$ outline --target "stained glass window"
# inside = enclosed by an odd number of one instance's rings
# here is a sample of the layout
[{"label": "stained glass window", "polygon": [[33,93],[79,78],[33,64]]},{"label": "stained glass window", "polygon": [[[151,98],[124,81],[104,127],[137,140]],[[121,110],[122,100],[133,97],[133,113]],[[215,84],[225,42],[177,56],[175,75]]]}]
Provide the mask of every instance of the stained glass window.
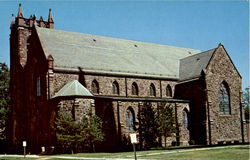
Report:
[{"label": "stained glass window", "polygon": [[220,87],[218,95],[219,105],[220,110],[220,114],[229,115],[230,113],[230,101],[229,94],[228,85],[224,82],[223,82]]},{"label": "stained glass window", "polygon": [[154,84],[151,84],[150,87],[150,96],[156,96],[156,90]]},{"label": "stained glass window", "polygon": [[99,85],[97,81],[95,80],[93,80],[91,85],[91,89],[93,93],[99,94]]},{"label": "stained glass window", "polygon": [[134,123],[134,112],[132,108],[130,107],[129,107],[126,112],[126,129],[130,131],[134,131],[135,130]]},{"label": "stained glass window", "polygon": [[182,127],[183,129],[187,129],[188,127],[188,120],[187,111],[184,110],[182,114]]},{"label": "stained glass window", "polygon": [[132,95],[138,95],[138,93],[139,93],[137,84],[134,82],[132,84]]},{"label": "stained glass window", "polygon": [[114,94],[119,95],[119,83],[118,85],[117,81],[115,81],[112,83],[113,93]]}]

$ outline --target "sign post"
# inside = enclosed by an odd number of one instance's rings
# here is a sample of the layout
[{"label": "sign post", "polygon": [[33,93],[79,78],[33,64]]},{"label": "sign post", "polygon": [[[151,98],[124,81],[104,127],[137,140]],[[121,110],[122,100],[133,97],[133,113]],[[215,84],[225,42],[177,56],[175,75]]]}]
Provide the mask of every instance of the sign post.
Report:
[{"label": "sign post", "polygon": [[135,145],[137,142],[136,133],[132,133],[134,134],[130,134],[131,143],[133,144],[133,148],[134,152],[135,160],[137,160],[136,154],[136,150]]},{"label": "sign post", "polygon": [[27,146],[26,141],[23,141],[24,153],[24,160],[26,156],[26,144]]}]

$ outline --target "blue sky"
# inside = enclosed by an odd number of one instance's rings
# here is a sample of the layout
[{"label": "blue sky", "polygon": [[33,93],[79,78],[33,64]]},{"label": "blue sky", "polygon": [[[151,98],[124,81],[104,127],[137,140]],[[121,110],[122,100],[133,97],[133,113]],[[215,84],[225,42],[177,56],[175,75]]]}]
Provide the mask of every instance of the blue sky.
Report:
[{"label": "blue sky", "polygon": [[12,12],[16,17],[18,10],[18,4],[21,3],[23,11],[24,17],[28,17],[32,14],[36,14],[37,17],[43,16],[43,19],[47,20],[49,8],[51,8],[55,25],[55,29],[92,34],[120,38],[148,42],[177,46],[181,47],[198,49],[202,51],[217,47],[220,42],[222,42],[235,65],[242,76],[243,88],[249,86],[249,2],[245,1],[194,1],[190,2],[186,1],[122,1],[85,1],[81,0],[69,1],[64,0],[62,1],[57,0],[49,1],[0,1],[0,62],[5,62],[9,65],[9,40],[11,17]]}]

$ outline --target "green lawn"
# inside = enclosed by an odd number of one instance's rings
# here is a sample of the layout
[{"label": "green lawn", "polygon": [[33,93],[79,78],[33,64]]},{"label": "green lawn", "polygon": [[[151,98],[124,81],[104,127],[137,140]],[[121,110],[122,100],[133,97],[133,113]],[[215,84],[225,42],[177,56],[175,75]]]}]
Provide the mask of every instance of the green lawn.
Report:
[{"label": "green lawn", "polygon": [[[154,160],[152,159],[167,160],[190,160],[188,159],[197,160],[248,160],[249,158],[249,149],[250,149],[249,145],[239,145],[237,146],[212,147],[206,148],[199,148],[185,149],[163,150],[138,151],[137,154],[137,159],[140,160],[145,159],[149,159]],[[122,152],[118,153],[80,153],[72,155],[70,154],[64,155],[42,156],[31,157],[29,156],[25,159],[38,160],[44,160],[48,159],[50,160],[59,159],[63,160],[64,159],[86,159],[90,160],[99,159],[134,159],[134,155],[133,152]],[[23,159],[23,157],[17,156],[19,157],[8,155],[0,155],[0,159]]]}]

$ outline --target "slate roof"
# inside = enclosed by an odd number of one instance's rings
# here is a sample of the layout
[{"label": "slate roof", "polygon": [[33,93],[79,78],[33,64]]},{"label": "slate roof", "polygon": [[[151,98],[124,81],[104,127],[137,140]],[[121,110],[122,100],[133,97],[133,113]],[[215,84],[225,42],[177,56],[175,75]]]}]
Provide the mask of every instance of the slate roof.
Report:
[{"label": "slate roof", "polygon": [[179,60],[186,57],[201,52],[198,50],[191,49],[148,43],[128,40],[92,35],[44,28],[36,27],[37,32],[46,56],[52,55],[54,59],[54,68],[59,69],[78,70],[79,66],[84,71],[103,73],[107,74],[108,73],[123,75],[127,75],[168,78],[179,79]]},{"label": "slate roof", "polygon": [[216,49],[212,49],[210,50],[184,58],[180,60],[180,73],[179,77],[180,77],[179,81],[191,80],[189,79],[191,79],[200,77],[202,70],[206,68],[209,62],[212,57],[215,50]]},{"label": "slate roof", "polygon": [[63,86],[52,98],[65,97],[72,97],[70,96],[77,97],[92,97],[93,95],[92,93],[76,80],[72,81]]}]

